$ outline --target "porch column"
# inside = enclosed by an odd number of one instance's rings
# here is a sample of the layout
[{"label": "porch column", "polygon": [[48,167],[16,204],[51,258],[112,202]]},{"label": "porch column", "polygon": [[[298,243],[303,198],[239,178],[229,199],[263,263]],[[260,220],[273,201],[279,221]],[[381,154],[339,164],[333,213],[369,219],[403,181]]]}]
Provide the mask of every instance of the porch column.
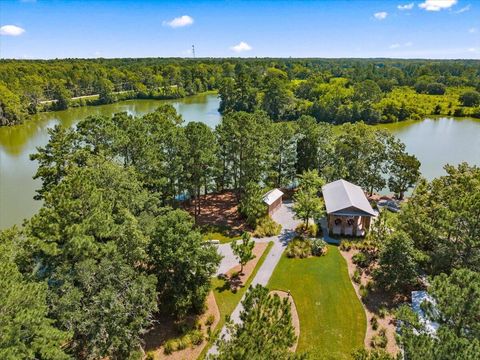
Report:
[{"label": "porch column", "polygon": [[359,216],[354,216],[354,221],[352,234],[353,236],[357,236],[357,230],[358,226]]},{"label": "porch column", "polygon": [[328,214],[327,217],[327,225],[330,236],[333,232],[333,216],[330,214]]},{"label": "porch column", "polygon": [[365,217],[365,230],[369,230],[370,225],[371,223],[371,217]]},{"label": "porch column", "polygon": [[345,222],[346,219],[342,216],[340,217],[341,221],[341,235],[345,235],[345,224],[346,220]]}]

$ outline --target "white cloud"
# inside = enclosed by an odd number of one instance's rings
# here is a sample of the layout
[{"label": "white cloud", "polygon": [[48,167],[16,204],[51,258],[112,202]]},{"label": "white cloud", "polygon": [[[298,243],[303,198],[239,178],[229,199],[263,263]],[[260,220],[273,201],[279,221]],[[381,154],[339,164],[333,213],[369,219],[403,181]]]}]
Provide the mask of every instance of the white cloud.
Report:
[{"label": "white cloud", "polygon": [[0,27],[0,35],[11,36],[17,36],[21,35],[26,31],[22,28],[14,25],[5,25]]},{"label": "white cloud", "polygon": [[478,31],[478,29],[474,27],[473,27],[468,30],[470,34],[471,33],[477,33]]},{"label": "white cloud", "polygon": [[418,6],[428,11],[438,11],[449,8],[456,4],[459,0],[425,0],[424,2],[419,4]]},{"label": "white cloud", "polygon": [[397,8],[402,11],[405,10],[409,10],[413,9],[413,8],[415,4],[413,2],[411,3],[410,3],[402,5],[398,5]]},{"label": "white cloud", "polygon": [[384,20],[388,15],[388,13],[384,11],[380,12],[378,12],[374,14],[374,17],[378,20]]},{"label": "white cloud", "polygon": [[243,41],[242,41],[236,45],[231,47],[231,50],[238,53],[252,50],[252,47],[247,43]]},{"label": "white cloud", "polygon": [[468,52],[472,52],[475,53],[480,52],[480,50],[476,48],[472,47],[467,49]]},{"label": "white cloud", "polygon": [[470,10],[470,5],[468,5],[464,7],[455,12],[455,13],[459,14]]},{"label": "white cloud", "polygon": [[393,43],[395,44],[390,45],[390,49],[396,49],[401,48],[410,47],[414,44],[410,41],[408,42],[407,42],[403,44],[397,43]]},{"label": "white cloud", "polygon": [[191,17],[187,15],[183,15],[183,16],[178,17],[168,21],[163,21],[163,25],[166,26],[173,28],[183,27],[192,25],[194,23],[194,19]]}]

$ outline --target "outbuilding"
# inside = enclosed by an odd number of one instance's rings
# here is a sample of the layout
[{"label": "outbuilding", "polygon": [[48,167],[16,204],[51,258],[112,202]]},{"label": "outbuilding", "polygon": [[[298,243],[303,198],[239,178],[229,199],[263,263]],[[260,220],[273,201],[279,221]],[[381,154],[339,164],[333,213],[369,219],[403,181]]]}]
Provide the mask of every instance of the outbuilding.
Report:
[{"label": "outbuilding", "polygon": [[266,193],[263,197],[263,201],[268,207],[268,214],[271,216],[282,204],[282,198],[284,194],[283,192],[278,189],[273,189]]},{"label": "outbuilding", "polygon": [[364,192],[360,187],[342,179],[335,181],[327,184],[323,186],[322,190],[326,208],[328,229],[330,234],[337,235],[364,236],[370,227],[371,222],[371,218],[378,214],[372,208]]}]

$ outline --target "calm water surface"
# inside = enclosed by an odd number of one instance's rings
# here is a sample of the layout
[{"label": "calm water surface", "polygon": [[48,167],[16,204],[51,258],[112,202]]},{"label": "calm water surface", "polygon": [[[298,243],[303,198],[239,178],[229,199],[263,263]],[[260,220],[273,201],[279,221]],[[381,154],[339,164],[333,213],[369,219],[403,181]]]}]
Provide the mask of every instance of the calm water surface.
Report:
[{"label": "calm water surface", "polygon": [[21,224],[23,219],[31,217],[41,206],[41,202],[32,200],[35,192],[40,186],[40,181],[31,179],[37,168],[37,163],[29,160],[29,154],[36,152],[36,147],[45,145],[48,141],[48,129],[59,123],[65,126],[72,126],[80,120],[90,115],[111,115],[118,112],[126,112],[132,115],[142,115],[155,110],[160,104],[169,103],[181,114],[185,122],[196,121],[201,121],[212,127],[220,122],[221,117],[218,111],[219,101],[216,94],[202,94],[178,100],[130,100],[108,105],[74,108],[63,111],[43,113],[19,126],[9,127],[0,127],[0,229],[16,224]]},{"label": "calm water surface", "polygon": [[[110,115],[117,112],[125,111],[133,115],[141,115],[153,111],[162,103],[171,103],[182,116],[185,121],[202,121],[213,128],[222,119],[218,112],[219,100],[215,94],[203,94],[187,98],[173,101],[147,100],[131,100],[103,106],[76,108],[57,112],[43,113],[19,126],[0,128],[0,229],[16,224],[21,224],[24,219],[33,215],[39,209],[41,202],[31,199],[41,184],[32,179],[37,167],[36,163],[29,160],[29,154],[34,153],[37,146],[44,146],[48,141],[47,129],[59,123],[69,127],[89,115]],[[405,143],[408,151],[415,154],[422,163],[422,174],[429,179],[443,174],[442,166],[447,163],[456,164],[462,161],[480,165],[480,120],[466,119],[442,118],[438,119],[427,119],[422,121],[383,125],[381,127],[391,131]]]}]

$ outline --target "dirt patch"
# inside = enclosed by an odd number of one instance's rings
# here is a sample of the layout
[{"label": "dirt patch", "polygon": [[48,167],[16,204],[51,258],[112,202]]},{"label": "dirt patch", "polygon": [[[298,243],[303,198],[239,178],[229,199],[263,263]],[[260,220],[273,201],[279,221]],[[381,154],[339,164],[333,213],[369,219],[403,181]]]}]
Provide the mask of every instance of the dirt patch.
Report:
[{"label": "dirt patch", "polygon": [[[239,233],[245,229],[245,222],[238,211],[238,201],[233,191],[223,191],[225,192],[215,193],[200,196],[199,200],[201,208],[200,214],[197,219],[197,224],[201,226],[208,225],[222,226],[231,228],[235,232]],[[194,216],[195,203],[197,200],[184,202],[184,209]]]},{"label": "dirt patch", "polygon": [[270,292],[272,294],[277,294],[281,299],[288,297],[290,305],[291,305],[292,323],[295,332],[296,338],[296,340],[293,346],[288,349],[292,352],[295,352],[297,347],[300,334],[300,324],[297,310],[296,305],[292,296],[287,292],[278,290],[275,290]]},{"label": "dirt patch", "polygon": [[[377,334],[379,329],[385,328],[388,341],[387,346],[385,349],[389,354],[396,355],[399,351],[399,349],[395,339],[396,329],[394,318],[391,314],[391,310],[394,308],[396,303],[387,294],[378,291],[374,292],[369,292],[368,296],[362,300],[360,293],[360,285],[351,280],[354,287],[355,291],[365,310],[367,319],[367,329],[364,344],[367,349],[371,349],[371,339]],[[351,249],[348,251],[341,251],[341,253],[347,262],[349,275],[351,279],[357,267],[353,262],[352,257],[360,251],[355,249]],[[367,270],[362,272],[360,283],[365,286],[372,278],[370,271]],[[374,331],[371,320],[374,316],[377,318],[378,324],[378,329]],[[390,311],[382,319],[379,315],[381,308],[385,308]]]},{"label": "dirt patch", "polygon": [[[146,344],[146,352],[154,352],[154,359],[158,360],[162,359],[171,360],[197,359],[208,342],[207,338],[208,328],[209,328],[213,331],[217,325],[220,319],[220,313],[212,291],[207,295],[206,304],[206,311],[201,315],[196,317],[192,317],[186,320],[192,324],[196,322],[201,325],[200,329],[204,335],[205,338],[201,344],[197,346],[188,347],[182,350],[176,351],[168,355],[164,353],[164,349],[163,344],[169,339],[173,339],[179,336],[178,332],[176,330],[176,325],[172,320],[168,321],[159,320],[158,324],[150,331],[146,335],[144,339]],[[207,318],[212,315],[214,316],[214,320],[212,324],[207,326],[206,324]]]},{"label": "dirt patch", "polygon": [[262,255],[268,246],[268,243],[259,243],[257,242],[252,250],[255,257],[244,266],[242,274],[240,271],[241,266],[238,265],[230,269],[225,275],[228,282],[232,291],[235,291],[244,286],[244,285],[248,280],[255,268]]}]

